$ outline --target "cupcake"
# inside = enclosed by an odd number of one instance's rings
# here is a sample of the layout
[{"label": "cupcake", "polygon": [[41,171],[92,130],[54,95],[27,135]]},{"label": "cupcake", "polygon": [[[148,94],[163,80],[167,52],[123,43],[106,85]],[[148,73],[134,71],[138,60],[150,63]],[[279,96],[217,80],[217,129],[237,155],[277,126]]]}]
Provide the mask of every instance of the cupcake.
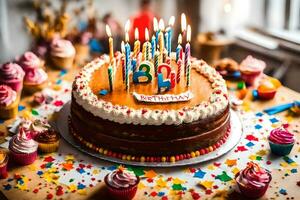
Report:
[{"label": "cupcake", "polygon": [[38,91],[40,91],[47,86],[48,80],[48,76],[46,72],[41,68],[36,68],[27,71],[24,80],[24,91],[29,94],[32,94]]},{"label": "cupcake", "polygon": [[75,61],[80,64],[87,60],[89,57],[90,48],[89,46],[89,42],[92,36],[93,35],[89,32],[84,32],[75,37],[74,41],[74,45],[76,52]]},{"label": "cupcake", "polygon": [[284,128],[282,127],[280,127],[272,130],[268,138],[269,143],[271,150],[271,152],[277,155],[281,156],[288,155],[291,151],[294,145],[295,139],[294,140],[294,135]]},{"label": "cupcake", "polygon": [[75,54],[75,49],[71,42],[67,40],[59,39],[54,39],[51,44],[50,49],[50,58],[53,66],[59,69],[68,69],[72,67]]},{"label": "cupcake", "polygon": [[105,176],[104,180],[107,186],[109,193],[110,194],[112,198],[117,199],[128,200],[133,199],[137,191],[137,187],[140,180],[138,176],[137,176],[132,172],[125,169],[121,166],[118,169],[110,173]]},{"label": "cupcake", "polygon": [[0,119],[7,119],[14,118],[17,116],[18,112],[18,105],[19,101],[17,97],[17,93],[10,87],[6,85],[0,85]]},{"label": "cupcake", "polygon": [[11,156],[11,159],[15,162],[20,165],[27,165],[31,164],[35,161],[37,157],[37,153],[38,143],[32,139],[31,133],[30,131],[25,129],[26,128],[20,128],[18,133],[12,137],[9,143],[9,148]]},{"label": "cupcake", "polygon": [[0,66],[0,84],[4,84],[9,86],[19,94],[20,94],[23,87],[23,79],[25,74],[21,67],[18,64],[14,63],[7,63]]},{"label": "cupcake", "polygon": [[249,198],[259,198],[263,196],[267,190],[270,182],[272,178],[271,174],[266,170],[262,168],[257,164],[253,162],[249,162],[244,170],[241,171],[236,174],[235,179],[240,190],[243,195]]},{"label": "cupcake", "polygon": [[265,62],[262,61],[255,58],[251,56],[247,56],[246,59],[244,59],[240,65],[240,69],[242,78],[248,85],[253,86],[251,85],[256,86],[258,82],[260,77],[261,77],[266,66]]},{"label": "cupcake", "polygon": [[214,64],[214,68],[225,78],[240,78],[239,66],[237,62],[234,60],[229,58],[225,58],[218,61]]},{"label": "cupcake", "polygon": [[3,179],[1,178],[6,178],[7,176],[7,170],[8,156],[6,151],[5,150],[5,149],[0,148],[0,178]]},{"label": "cupcake", "polygon": [[37,120],[32,123],[33,130],[34,129],[40,129],[43,131],[39,131],[35,137],[34,139],[38,142],[38,150],[43,153],[49,153],[57,151],[57,150],[59,146],[59,137],[60,139],[58,132],[53,129],[47,122],[39,121],[41,120]]},{"label": "cupcake", "polygon": [[31,70],[35,69],[40,68],[42,63],[41,62],[41,61],[34,53],[30,52],[25,52],[20,58],[18,61],[18,64],[22,67],[25,72],[26,73]]}]

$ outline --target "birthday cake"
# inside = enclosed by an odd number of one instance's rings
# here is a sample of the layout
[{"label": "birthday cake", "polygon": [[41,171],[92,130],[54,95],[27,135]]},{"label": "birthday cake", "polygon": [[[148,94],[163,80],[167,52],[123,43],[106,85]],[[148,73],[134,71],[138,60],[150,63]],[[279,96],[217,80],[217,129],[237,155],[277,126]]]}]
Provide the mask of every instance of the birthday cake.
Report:
[{"label": "birthday cake", "polygon": [[[158,33],[158,49],[156,45],[152,46],[148,40],[144,43],[142,52],[131,51],[127,42],[121,52],[112,53],[112,48],[109,56],[105,55],[96,59],[84,66],[75,78],[72,91],[71,112],[69,120],[69,130],[76,140],[84,146],[105,155],[133,161],[150,162],[171,162],[203,155],[219,148],[226,140],[230,131],[230,117],[228,97],[225,81],[217,71],[203,61],[191,58],[189,54],[189,47],[184,49],[179,45],[178,53],[171,52],[170,47],[164,47],[161,42],[162,38]],[[189,39],[186,44],[189,45]]]}]

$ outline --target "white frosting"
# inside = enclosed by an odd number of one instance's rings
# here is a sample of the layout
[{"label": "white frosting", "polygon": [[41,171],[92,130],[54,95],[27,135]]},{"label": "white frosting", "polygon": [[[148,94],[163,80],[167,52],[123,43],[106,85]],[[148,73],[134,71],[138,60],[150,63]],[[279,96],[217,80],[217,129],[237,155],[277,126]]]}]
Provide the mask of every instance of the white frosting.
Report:
[{"label": "white frosting", "polygon": [[100,68],[106,61],[104,56],[104,59],[98,58],[86,65],[75,79],[74,83],[73,95],[77,103],[83,107],[87,111],[91,113],[95,116],[122,124],[126,123],[129,124],[152,125],[160,125],[164,124],[169,125],[178,125],[184,123],[188,123],[217,115],[225,110],[229,103],[226,85],[225,81],[219,73],[213,68],[208,65],[203,61],[197,60],[193,61],[192,66],[197,71],[209,80],[213,89],[212,93],[208,101],[202,102],[197,106],[189,108],[184,108],[177,110],[153,110],[145,108],[143,109],[134,109],[126,106],[114,105],[111,103],[98,98],[92,91],[88,84],[94,71]]}]

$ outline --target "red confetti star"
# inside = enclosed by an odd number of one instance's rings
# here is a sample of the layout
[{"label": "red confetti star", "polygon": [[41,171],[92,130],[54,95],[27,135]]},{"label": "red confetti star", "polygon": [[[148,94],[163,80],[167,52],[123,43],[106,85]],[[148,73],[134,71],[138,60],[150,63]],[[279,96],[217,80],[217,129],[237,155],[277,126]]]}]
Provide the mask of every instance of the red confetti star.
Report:
[{"label": "red confetti star", "polygon": [[53,162],[55,159],[51,156],[47,156],[49,157],[45,157],[44,162]]},{"label": "red confetti star", "polygon": [[52,199],[53,197],[54,196],[50,193],[45,197],[48,199]]},{"label": "red confetti star", "polygon": [[244,138],[250,141],[258,141],[258,137],[257,139],[255,136],[248,134],[250,135],[248,135]]},{"label": "red confetti star", "polygon": [[238,146],[236,150],[234,151],[236,152],[241,151],[241,152],[249,150],[248,149],[244,147],[246,146]]},{"label": "red confetti star", "polygon": [[150,193],[150,196],[154,197],[157,196],[157,192],[154,191]]}]

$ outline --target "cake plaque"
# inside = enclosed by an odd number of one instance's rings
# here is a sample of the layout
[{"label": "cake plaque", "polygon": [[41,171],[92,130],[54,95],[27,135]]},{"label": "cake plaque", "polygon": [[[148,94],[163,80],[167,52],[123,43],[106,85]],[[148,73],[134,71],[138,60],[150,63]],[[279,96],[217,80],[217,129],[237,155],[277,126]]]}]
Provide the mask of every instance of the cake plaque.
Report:
[{"label": "cake plaque", "polygon": [[144,102],[158,103],[162,103],[179,102],[188,101],[193,98],[193,93],[189,91],[186,91],[186,92],[174,95],[174,94],[155,95],[151,95],[139,94],[135,92],[133,92],[133,95],[137,101]]}]

